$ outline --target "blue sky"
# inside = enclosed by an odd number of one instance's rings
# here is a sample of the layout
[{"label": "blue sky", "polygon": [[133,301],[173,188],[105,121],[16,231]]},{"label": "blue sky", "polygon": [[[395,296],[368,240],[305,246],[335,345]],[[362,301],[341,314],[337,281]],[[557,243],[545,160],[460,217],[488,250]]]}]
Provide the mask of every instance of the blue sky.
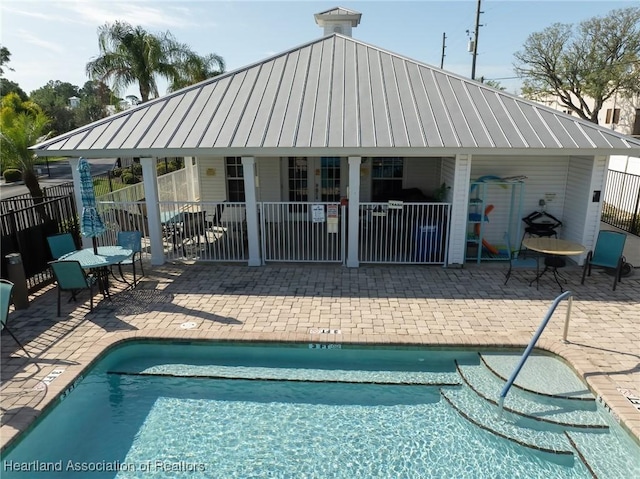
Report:
[{"label": "blue sky", "polygon": [[[439,67],[442,53],[442,36],[446,34],[444,69],[467,77],[471,75],[472,56],[467,50],[469,36],[474,30],[477,0],[419,1],[284,1],[228,1],[206,0],[176,1],[108,0],[3,0],[0,4],[0,43],[12,53],[10,66],[15,71],[5,71],[5,77],[16,82],[28,93],[52,80],[61,80],[81,87],[88,79],[85,74],[85,64],[98,54],[97,29],[106,22],[122,20],[154,32],[169,31],[181,42],[188,44],[199,54],[216,53],[224,58],[230,71],[321,37],[323,32],[315,23],[313,14],[338,6],[354,9],[362,13],[361,23],[353,32],[353,37],[382,48]],[[639,4],[634,0],[618,1],[556,0],[482,0],[476,72],[476,78],[498,79],[512,94],[517,92],[519,84],[513,72],[513,57],[531,33],[538,32],[555,23],[577,23],[582,20],[606,14],[612,10]],[[134,86],[124,93],[140,95]],[[160,94],[165,94],[166,84],[160,83]]]}]

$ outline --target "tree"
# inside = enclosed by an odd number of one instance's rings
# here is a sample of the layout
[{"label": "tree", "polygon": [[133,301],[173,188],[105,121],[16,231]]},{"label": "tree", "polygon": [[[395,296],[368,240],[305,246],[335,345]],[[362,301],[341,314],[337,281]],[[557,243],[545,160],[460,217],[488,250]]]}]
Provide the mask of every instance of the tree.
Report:
[{"label": "tree", "polygon": [[157,78],[162,77],[172,81],[179,77],[177,66],[188,59],[192,53],[188,47],[177,42],[169,32],[158,34],[149,33],[140,26],[134,27],[125,22],[118,21],[113,24],[105,24],[99,28],[99,42],[100,56],[87,63],[86,72],[91,78],[106,82],[112,82],[114,90],[118,93],[134,83],[138,85],[142,103],[158,95]]},{"label": "tree", "polygon": [[55,134],[62,134],[78,127],[74,113],[69,106],[69,98],[74,97],[78,97],[80,94],[78,87],[67,82],[63,82],[58,80],[51,80],[44,86],[30,93],[30,100],[39,105],[43,111],[51,120],[51,128]]},{"label": "tree", "polygon": [[22,90],[18,84],[12,81],[8,80],[4,78],[0,78],[0,97],[4,97],[6,95],[10,93],[15,93],[24,101],[28,101],[28,95]]},{"label": "tree", "polygon": [[[2,46],[0,46],[0,75],[4,75],[4,67],[10,60],[11,53],[10,52],[6,47]],[[9,67],[5,67],[7,68],[12,71],[13,71],[13,69]]]},{"label": "tree", "polygon": [[42,202],[42,193],[35,170],[36,155],[28,148],[52,135],[48,130],[50,120],[38,105],[32,102],[23,102],[16,93],[11,93],[2,98],[0,106],[0,148],[2,152],[3,170],[9,165],[18,166],[22,171],[22,179],[36,203]]},{"label": "tree", "polygon": [[73,109],[76,125],[81,126],[96,121],[107,116],[107,107],[115,98],[109,87],[102,82],[90,80],[86,82],[79,92],[80,101],[78,107]]},{"label": "tree", "polygon": [[222,57],[215,54],[211,54],[204,56],[200,56],[194,53],[192,53],[182,62],[177,67],[178,77],[174,78],[169,87],[169,91],[174,91],[219,75],[225,72],[225,63]]},{"label": "tree", "polygon": [[500,82],[496,80],[485,80],[484,77],[481,77],[481,83],[501,91],[505,91],[507,89],[506,88],[502,86]]},{"label": "tree", "polygon": [[640,8],[630,7],[624,9],[614,10],[602,17],[595,17],[580,23],[575,29],[573,25],[558,23],[528,37],[521,51],[516,53],[515,71],[523,81],[523,94],[529,98],[539,100],[556,98],[583,119],[598,123],[598,115],[605,101],[617,94],[627,97],[640,93]]}]

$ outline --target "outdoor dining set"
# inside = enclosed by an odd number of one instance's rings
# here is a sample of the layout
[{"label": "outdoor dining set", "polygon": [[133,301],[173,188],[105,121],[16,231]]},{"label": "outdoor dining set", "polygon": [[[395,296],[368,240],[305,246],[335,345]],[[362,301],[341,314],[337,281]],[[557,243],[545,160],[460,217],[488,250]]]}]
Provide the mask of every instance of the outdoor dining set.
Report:
[{"label": "outdoor dining set", "polygon": [[[112,246],[99,246],[77,249],[71,233],[64,233],[47,237],[47,239],[53,260],[49,264],[58,289],[57,313],[60,317],[61,307],[61,291],[69,291],[73,300],[80,290],[88,289],[90,293],[90,308],[93,309],[93,286],[97,286],[104,297],[110,299],[110,278],[124,283],[133,288],[137,285],[138,279],[136,268],[136,261],[140,266],[140,272],[144,274],[141,255],[142,251],[142,237],[140,231],[120,231],[117,235],[117,244]],[[130,283],[125,277],[122,266],[132,266],[133,278]],[[119,276],[115,275],[114,268],[118,268]]]},{"label": "outdoor dining set", "polygon": [[[509,262],[509,268],[506,274],[505,285],[508,281],[514,268],[520,268],[535,269],[535,275],[530,282],[530,286],[535,282],[537,288],[541,278],[547,273],[551,274],[561,291],[565,291],[561,282],[567,283],[567,278],[561,273],[560,268],[567,266],[567,257],[580,255],[586,252],[586,247],[579,243],[558,238],[556,230],[563,223],[556,218],[548,214],[534,216],[530,215],[522,220],[528,225],[522,238],[520,247],[513,251],[510,246],[508,233],[504,238],[510,253]],[[625,268],[631,267],[626,261],[623,253],[626,240],[626,234],[620,232],[601,230],[598,236],[595,248],[587,253],[582,272],[581,284],[583,284],[587,276],[591,276],[592,268],[603,268],[613,273],[613,291],[621,280]],[[544,216],[543,220],[538,222],[534,221]],[[544,267],[541,271],[540,264],[541,259]]]}]

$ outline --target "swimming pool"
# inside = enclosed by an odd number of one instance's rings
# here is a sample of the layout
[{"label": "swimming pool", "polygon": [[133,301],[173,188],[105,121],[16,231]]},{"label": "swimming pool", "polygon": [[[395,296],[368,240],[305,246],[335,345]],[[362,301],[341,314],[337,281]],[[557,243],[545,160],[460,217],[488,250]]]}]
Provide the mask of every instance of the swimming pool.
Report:
[{"label": "swimming pool", "polygon": [[637,445],[596,401],[584,385],[563,362],[549,355],[532,355],[504,404],[507,410],[500,419],[494,402],[517,360],[517,352],[306,344],[159,343],[137,342],[119,346],[99,361],[2,459],[2,477],[180,478],[212,477],[229,478],[265,477],[426,478],[592,478],[637,477],[640,472],[640,452]]}]

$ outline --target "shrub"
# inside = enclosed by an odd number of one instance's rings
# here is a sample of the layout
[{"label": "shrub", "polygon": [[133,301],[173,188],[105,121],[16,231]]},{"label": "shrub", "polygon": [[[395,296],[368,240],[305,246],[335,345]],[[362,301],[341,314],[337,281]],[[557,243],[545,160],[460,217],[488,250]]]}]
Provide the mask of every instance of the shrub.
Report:
[{"label": "shrub", "polygon": [[121,178],[122,182],[126,184],[135,184],[140,182],[140,179],[132,174],[131,172],[127,171],[126,171],[122,173]]},{"label": "shrub", "polygon": [[12,168],[8,168],[10,169],[5,170],[3,174],[4,178],[7,183],[11,183],[19,181],[22,179],[22,173],[20,170]]},{"label": "shrub", "polygon": [[123,172],[122,168],[116,168],[112,170],[112,175],[115,177],[119,177],[121,176]]},{"label": "shrub", "polygon": [[166,167],[164,163],[159,163],[157,166],[157,175],[160,176],[165,174],[168,172]]},{"label": "shrub", "polygon": [[132,163],[132,164],[129,170],[133,175],[138,176],[142,175],[142,167],[140,163]]}]

